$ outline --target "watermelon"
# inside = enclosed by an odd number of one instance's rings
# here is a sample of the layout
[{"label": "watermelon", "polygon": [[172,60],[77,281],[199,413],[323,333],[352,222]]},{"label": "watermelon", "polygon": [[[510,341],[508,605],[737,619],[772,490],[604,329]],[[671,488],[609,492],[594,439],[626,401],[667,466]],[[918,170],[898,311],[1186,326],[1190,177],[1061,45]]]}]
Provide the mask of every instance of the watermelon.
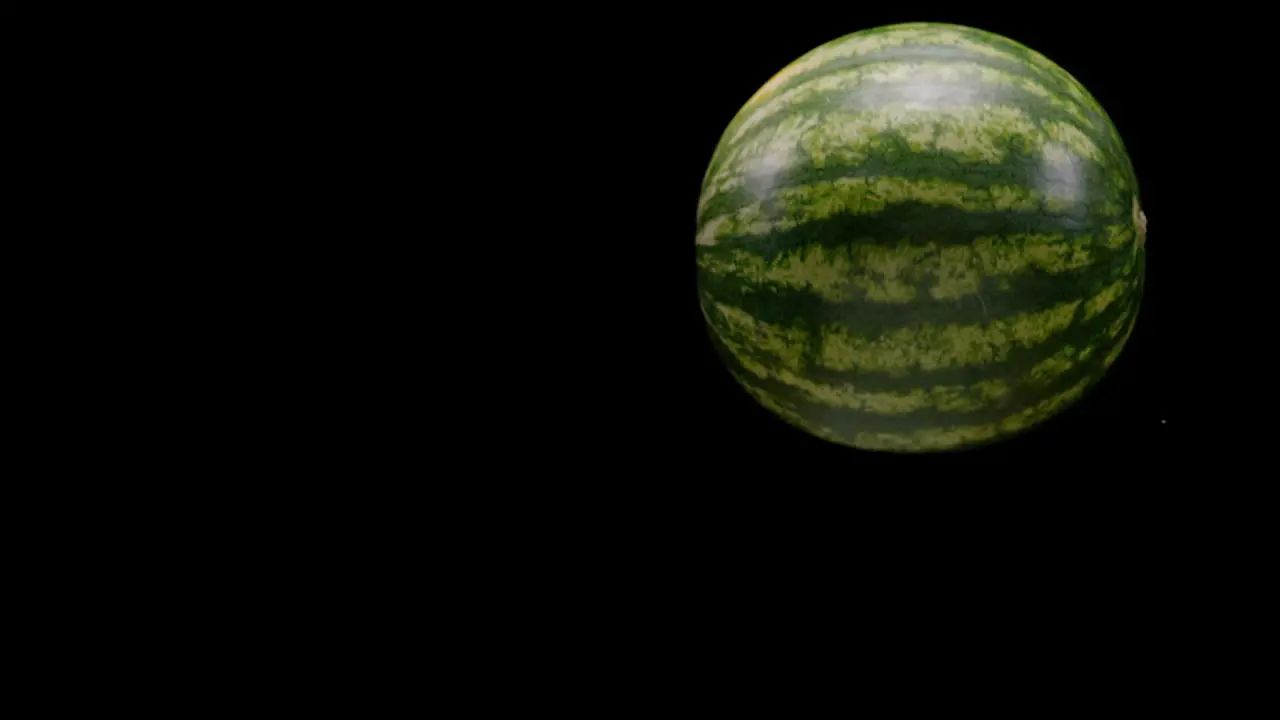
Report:
[{"label": "watermelon", "polygon": [[862,449],[904,452],[949,450],[997,441],[1029,429],[1074,403],[1115,362],[1134,326],[1143,286],[1146,226],[1132,164],[1116,128],[1095,99],[1061,67],[1019,43],[988,32],[949,24],[915,23],[871,29],[832,41],[799,58],[767,82],[733,118],[712,155],[697,206],[696,251],[699,302],[713,341],[733,376],[761,404],[791,424],[818,437]]}]

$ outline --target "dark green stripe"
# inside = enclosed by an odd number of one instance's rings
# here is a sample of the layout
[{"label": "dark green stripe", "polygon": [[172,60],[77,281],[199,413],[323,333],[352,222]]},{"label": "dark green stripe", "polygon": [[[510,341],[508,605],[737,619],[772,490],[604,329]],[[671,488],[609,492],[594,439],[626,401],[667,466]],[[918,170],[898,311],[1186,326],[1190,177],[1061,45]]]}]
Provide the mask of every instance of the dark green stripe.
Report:
[{"label": "dark green stripe", "polygon": [[1069,88],[1072,84],[1079,85],[1065,70],[1060,69],[1056,72],[1040,66],[1025,49],[997,35],[972,33],[961,30],[960,34],[977,43],[989,46],[1019,58],[1021,63],[993,57],[950,45],[934,45],[925,39],[857,56],[836,58],[816,68],[796,76],[774,89],[768,100],[817,77],[876,63],[891,62],[971,62],[1032,80],[1080,108],[1098,127],[1104,119],[1088,107],[1078,102]]},{"label": "dark green stripe", "polygon": [[[797,317],[838,320],[858,329],[858,334],[873,337],[908,325],[924,316],[935,324],[966,324],[1048,309],[1060,303],[1090,296],[1112,281],[1126,260],[1130,248],[1112,249],[1100,245],[1089,248],[1094,261],[1088,265],[1054,275],[1035,268],[1007,277],[985,276],[982,292],[985,311],[975,298],[936,300],[928,293],[928,283],[917,286],[916,299],[906,303],[887,303],[868,300],[830,301],[808,290],[771,282],[754,282],[741,276],[700,273],[699,285],[703,293],[716,301],[744,310],[758,321],[787,326]],[[1000,281],[1008,282],[1008,290],[997,287]],[[1112,273],[1101,273],[1110,265]]]},{"label": "dark green stripe", "polygon": [[[808,72],[798,75],[776,89],[762,104],[810,80],[841,71],[879,63],[932,61],[937,62],[968,62],[1031,80],[1080,110],[1090,122],[1083,127],[1075,116],[1058,109],[1037,96],[1017,88],[996,84],[967,83],[958,87],[955,93],[939,97],[942,106],[968,105],[986,102],[997,104],[1015,104],[1026,109],[1035,117],[1066,122],[1084,131],[1117,168],[1128,166],[1127,153],[1112,140],[1110,119],[1077,100],[1068,88],[1075,87],[1096,104],[1095,99],[1064,70],[1052,72],[1035,65],[1026,50],[997,36],[962,32],[973,41],[996,47],[1024,59],[1025,64],[1001,60],[952,46],[923,44],[901,46],[850,58],[838,58]],[[851,91],[834,91],[809,102],[789,107],[771,120],[759,123],[743,137],[731,144],[736,147],[748,141],[764,128],[774,126],[784,117],[810,109],[819,111],[836,107],[848,109],[850,95],[856,96],[860,107],[870,108],[899,99],[910,90],[896,83],[871,83]],[[756,106],[738,114],[722,137],[722,145],[760,107]],[[717,152],[712,161],[712,172],[717,171],[730,154]],[[976,88],[980,89],[981,98],[964,99]]]},{"label": "dark green stripe", "polygon": [[[978,44],[988,46],[1017,58],[1020,62],[1008,61],[948,45],[931,45],[927,44],[899,46],[894,48],[886,48],[882,53],[892,55],[897,52],[902,56],[927,59],[969,58],[1035,80],[1051,91],[1058,91],[1074,101],[1067,86],[1074,82],[1070,75],[1054,64],[1047,68],[1023,46],[999,35],[967,28],[948,28]],[[920,53],[909,52],[919,47]]]},{"label": "dark green stripe", "polygon": [[[1103,360],[1114,345],[1095,351],[1086,362],[1078,363],[1065,373],[1046,383],[1016,383],[1009,394],[985,407],[970,411],[946,411],[930,408],[901,414],[889,415],[833,407],[809,400],[802,391],[771,379],[761,379],[741,368],[717,340],[716,345],[726,357],[732,374],[743,386],[760,388],[793,407],[795,412],[813,428],[828,427],[839,435],[850,439],[860,432],[908,433],[924,429],[985,425],[999,422],[1074,387],[1082,380],[1088,380],[1084,395],[1095,386],[1104,373]],[[953,384],[939,381],[935,374],[929,374],[929,384]],[[1080,397],[1055,409],[1055,415],[1080,399]],[[870,390],[870,386],[863,382],[858,387]],[[1054,353],[1064,344],[1055,343]],[[923,377],[915,377],[917,387]],[[1115,342],[1124,338],[1122,333]]]},{"label": "dark green stripe", "polygon": [[[930,107],[939,109],[976,106],[984,104],[1015,106],[1027,112],[1030,117],[1042,122],[1061,121],[1079,129],[1105,152],[1112,143],[1105,125],[1100,128],[1081,125],[1079,120],[1040,97],[1019,88],[1006,85],[983,83],[966,83],[938,96],[930,96]],[[742,138],[726,146],[734,150],[749,142],[765,131],[774,128],[788,117],[837,111],[870,110],[911,99],[912,88],[904,83],[867,83],[853,90],[834,90],[819,95],[805,102],[787,106],[785,111],[777,112],[753,126]],[[712,158],[711,173],[717,172],[734,153],[725,153]],[[1124,157],[1113,152],[1106,153],[1112,162]],[[729,128],[724,137],[731,137],[739,121]]]},{"label": "dark green stripe", "polygon": [[802,391],[771,379],[763,379],[735,367],[733,373],[741,384],[761,389],[794,407],[796,412],[815,427],[826,426],[850,438],[858,432],[885,432],[900,433],[929,428],[988,424],[1000,421],[1037,404],[1072,387],[1087,377],[1094,383],[1102,374],[1101,360],[1091,357],[1088,361],[1078,364],[1057,378],[1042,384],[1021,383],[1014,386],[1009,394],[985,407],[970,411],[946,411],[930,408],[899,414],[880,414],[864,411],[833,407],[809,400]]},{"label": "dark green stripe", "polygon": [[[898,378],[886,372],[861,370],[835,371],[821,367],[814,359],[820,357],[821,327],[829,322],[842,322],[867,339],[925,320],[933,324],[985,324],[982,306],[971,296],[958,301],[931,302],[923,313],[919,305],[878,305],[863,302],[828,303],[808,293],[786,289],[749,294],[727,292],[703,279],[703,291],[713,293],[714,300],[738,307],[762,322],[806,330],[810,343],[805,356],[814,363],[805,368],[804,376],[816,382],[835,385],[849,383],[867,391],[906,392],[922,385],[965,385],[988,379],[1017,379],[1068,344],[1080,350],[1096,343],[1095,354],[1086,364],[1100,362],[1124,333],[1109,341],[1104,332],[1117,318],[1135,309],[1141,294],[1130,289],[1096,317],[1084,319],[1084,302],[1077,310],[1073,324],[1036,347],[1012,347],[1006,359],[978,366],[951,367],[926,372],[917,370]],[[1112,281],[1095,273],[1082,277],[1049,277],[1042,274],[1011,284],[1011,290],[983,294],[988,320],[1047,309],[1062,302],[1091,297]],[[755,350],[750,342],[740,342],[748,356],[770,370],[779,369],[777,359],[767,352]],[[714,336],[720,334],[734,341],[746,341],[709,311]],[[733,367],[740,368],[738,361],[717,341],[717,345]]]},{"label": "dark green stripe", "polygon": [[[1022,154],[1014,150],[1010,141],[1005,162],[996,166],[963,161],[958,153],[942,150],[913,151],[901,136],[892,132],[878,134],[882,144],[875,153],[857,165],[817,168],[808,163],[796,163],[782,170],[771,179],[768,187],[741,186],[713,196],[699,217],[699,231],[707,221],[722,215],[729,214],[760,200],[775,197],[780,189],[807,185],[849,177],[904,177],[911,178],[940,177],[950,182],[959,182],[976,189],[986,189],[994,186],[1041,187],[1045,182],[1043,159],[1038,156]],[[1115,186],[1109,170],[1086,160],[1078,165],[1081,183],[1089,197],[1109,200],[1122,209],[1122,216],[1131,212],[1129,194]]]},{"label": "dark green stripe", "polygon": [[892,244],[904,239],[920,242],[932,242],[940,246],[970,244],[975,237],[1035,233],[1062,233],[1066,242],[1078,235],[1100,232],[1107,226],[1128,217],[1129,208],[1119,215],[1104,217],[1084,204],[1062,214],[969,211],[914,202],[894,204],[874,215],[841,215],[808,222],[788,230],[775,230],[766,234],[723,237],[713,248],[741,248],[770,261],[780,254],[811,243],[832,248],[856,242]]}]

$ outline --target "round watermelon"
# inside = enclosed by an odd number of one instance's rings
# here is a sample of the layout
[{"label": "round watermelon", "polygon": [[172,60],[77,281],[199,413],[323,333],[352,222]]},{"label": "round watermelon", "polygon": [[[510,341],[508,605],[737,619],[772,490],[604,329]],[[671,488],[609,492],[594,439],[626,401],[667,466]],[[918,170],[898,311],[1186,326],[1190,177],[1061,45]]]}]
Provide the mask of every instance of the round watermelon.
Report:
[{"label": "round watermelon", "polygon": [[765,84],[735,116],[714,151],[698,203],[696,239],[700,303],[715,343],[733,376],[760,403],[796,427],[828,440],[864,449],[915,451],[955,449],[1005,438],[1030,428],[1076,401],[1116,359],[1132,330],[1143,289],[1145,221],[1133,167],[1116,129],[1095,99],[1068,73],[1043,56],[1003,36],[955,25],[920,23],[877,28],[829,42],[793,62]]}]

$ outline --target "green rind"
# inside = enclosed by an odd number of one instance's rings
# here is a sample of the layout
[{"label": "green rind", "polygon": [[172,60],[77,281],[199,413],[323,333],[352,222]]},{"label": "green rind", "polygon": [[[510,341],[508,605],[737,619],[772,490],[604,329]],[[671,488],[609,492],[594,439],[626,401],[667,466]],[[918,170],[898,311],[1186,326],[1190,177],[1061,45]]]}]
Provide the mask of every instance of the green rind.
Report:
[{"label": "green rind", "polygon": [[919,293],[920,300],[905,304],[889,304],[857,299],[841,302],[832,302],[810,292],[771,283],[720,277],[704,272],[700,282],[705,297],[741,309],[760,322],[802,329],[812,338],[816,338],[825,324],[841,318],[857,318],[857,334],[874,339],[887,332],[914,324],[925,314],[931,323],[967,325],[1011,316],[1017,313],[1046,311],[1056,305],[1094,295],[1123,275],[1126,260],[1124,250],[1110,251],[1099,263],[1110,263],[1113,272],[1099,276],[1097,265],[1053,278],[1037,271],[1007,279],[1007,287],[1001,288],[999,278],[986,277],[978,293],[952,300],[933,300],[924,292]]},{"label": "green rind", "polygon": [[[779,131],[782,124],[797,117],[826,115],[847,110],[849,97],[857,97],[860,109],[869,110],[892,106],[909,99],[908,91],[902,91],[892,84],[873,85],[868,83],[867,87],[853,92],[819,93],[803,102],[786,107],[785,111],[773,114],[753,125],[748,133],[724,145],[716,154],[707,174],[711,176],[720,171],[734,157],[737,150]],[[1053,122],[1073,126],[1097,143],[1106,161],[1123,163],[1125,156],[1122,147],[1118,148],[1109,135],[1100,138],[1094,135],[1096,128],[1090,123],[1081,122],[1078,116],[1020,88],[981,83],[963,92],[956,91],[949,95],[934,95],[929,102],[931,107],[938,109],[990,106],[1007,106],[1022,109],[1043,123]],[[990,64],[974,61],[979,68],[989,68]],[[731,138],[735,132],[731,129],[725,136]],[[744,112],[740,118],[751,114]]]},{"label": "green rind", "polygon": [[[1114,362],[1130,335],[1140,302],[1144,262],[1137,226],[1137,181],[1119,135],[1097,102],[1064,70],[1019,44],[977,29],[914,23],[860,33],[828,43],[789,66],[747,103],[727,129],[704,178],[697,228],[700,295],[715,345],[735,378],[765,407],[812,434],[855,447],[901,451],[949,450],[989,442],[1023,431],[1077,401]],[[965,82],[935,86],[923,106],[900,81],[924,71]],[[1009,246],[1028,236],[1026,249]]]},{"label": "green rind", "polygon": [[[940,59],[939,52],[949,53],[951,58],[978,63],[1031,78],[1070,101],[1086,115],[1095,132],[1090,134],[1102,139],[1111,157],[1127,166],[1128,160],[1123,144],[1111,121],[1096,99],[1070,74],[1041,54],[1005,37],[974,28],[940,23],[907,23],[882,27],[847,35],[822,45],[798,59],[772,79],[744,107],[727,128],[708,168],[708,176],[716,169],[721,157],[738,142],[725,142],[736,135],[738,127],[748,119],[750,111],[773,98],[816,77],[863,65],[894,60]],[[803,66],[824,53],[839,53],[842,47],[893,36],[905,36],[914,33],[916,38],[896,44],[894,40],[886,40],[890,45],[884,48],[815,64],[806,71],[788,75],[789,71]],[[957,47],[953,38],[958,38],[972,45],[967,48]],[[1127,175],[1133,178],[1131,166]]]},{"label": "green rind", "polygon": [[[763,380],[751,374],[712,332],[713,341],[736,381],[763,405],[793,426],[828,440],[858,448],[903,451],[943,451],[959,449],[1016,435],[1071,406],[1098,382],[1126,344],[1136,320],[1140,289],[1115,311],[1079,328],[1083,331],[1064,336],[1063,340],[999,366],[1001,373],[992,373],[990,377],[1015,376],[1006,396],[983,403],[977,390],[959,397],[970,405],[969,409],[948,411],[932,407],[904,413],[872,412],[842,408],[820,403],[793,387],[774,380]],[[1120,332],[1094,346],[1087,361],[1073,363],[1067,371],[1041,382],[1030,371],[1072,343],[1090,337],[1094,329],[1119,324]],[[862,391],[909,398],[912,390],[945,390],[952,388],[972,389],[977,382],[972,376],[931,374],[925,384],[920,376],[912,376],[910,384],[868,383],[863,376],[852,374]],[[886,434],[908,438],[921,432],[929,442],[875,442],[867,436]],[[994,432],[976,437],[973,428],[994,428]],[[819,373],[806,375],[821,380],[833,379]]]}]

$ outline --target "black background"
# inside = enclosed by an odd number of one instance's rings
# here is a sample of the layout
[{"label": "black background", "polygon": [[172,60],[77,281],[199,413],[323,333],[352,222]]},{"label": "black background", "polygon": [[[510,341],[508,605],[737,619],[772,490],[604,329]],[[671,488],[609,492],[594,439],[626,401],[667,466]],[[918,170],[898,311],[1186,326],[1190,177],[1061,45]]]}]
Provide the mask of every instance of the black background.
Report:
[{"label": "black background", "polygon": [[[628,189],[611,203],[644,210],[603,217],[601,232],[626,244],[606,254],[629,271],[613,274],[599,290],[634,306],[633,336],[613,338],[615,362],[601,380],[621,386],[631,403],[609,408],[611,431],[637,457],[679,458],[725,479],[787,472],[835,477],[994,470],[1103,479],[1126,473],[1153,482],[1180,482],[1191,474],[1253,473],[1246,456],[1265,445],[1270,388],[1250,378],[1269,339],[1272,310],[1267,293],[1266,188],[1250,184],[1260,164],[1273,153],[1274,136],[1265,124],[1250,122],[1273,97],[1255,90],[1257,44],[1220,34],[1196,44],[1197,19],[1057,17],[1031,9],[1025,16],[953,11],[920,14],[858,11],[784,12],[766,17],[731,12],[654,27],[642,23],[600,50],[621,60],[612,73],[620,105],[599,117],[611,143],[626,135],[625,152],[600,148],[608,159],[626,158],[625,178],[606,172],[604,183],[623,178]],[[816,439],[776,418],[738,387],[715,354],[697,304],[693,238],[701,179],[722,132],[748,98],[775,73],[817,45],[862,29],[910,21],[952,22],[998,33],[1039,51],[1071,73],[1094,95],[1117,126],[1134,164],[1149,224],[1145,289],[1137,324],[1119,360],[1079,402],[1022,436],[962,452],[903,455],[854,450]],[[605,392],[591,406],[604,409]],[[599,348],[611,331],[601,329]]]},{"label": "black background", "polygon": [[[766,612],[792,633],[822,599],[842,603],[842,626],[908,628],[860,607],[863,600],[931,602],[929,616],[959,621],[955,600],[967,594],[999,609],[1041,613],[1034,624],[1075,629],[1084,608],[1177,636],[1153,648],[1185,644],[1187,619],[1207,619],[1199,601],[1165,623],[1151,607],[1188,598],[1191,583],[1222,592],[1226,577],[1187,577],[1189,560],[1218,570],[1237,548],[1209,555],[1204,527],[1240,546],[1266,546],[1244,534],[1240,507],[1271,508],[1236,492],[1272,476],[1243,458],[1268,448],[1273,268],[1268,253],[1274,146],[1265,108],[1275,103],[1265,41],[1167,15],[1126,21],[1083,10],[1022,5],[1021,14],[891,13],[808,5],[751,10],[710,4],[681,13],[636,7],[607,18],[566,10],[559,36],[529,26],[522,34],[556,56],[524,54],[494,70],[474,60],[492,48],[480,40],[441,64],[401,62],[413,81],[377,88],[380,96],[434,101],[429,112],[452,128],[491,113],[499,121],[484,139],[502,158],[468,158],[484,180],[464,187],[487,211],[477,216],[431,189],[432,184],[464,185],[438,167],[441,137],[419,125],[372,151],[375,132],[334,131],[314,143],[312,155],[328,163],[335,137],[396,166],[389,206],[409,210],[408,230],[369,229],[381,212],[368,212],[335,243],[344,265],[365,246],[427,248],[430,258],[379,255],[368,285],[393,286],[396,266],[411,274],[391,303],[352,279],[362,268],[344,267],[321,278],[334,294],[379,298],[354,316],[369,327],[400,307],[410,309],[367,343],[333,329],[337,314],[313,306],[320,293],[299,293],[271,327],[280,333],[317,314],[325,325],[325,343],[307,354],[344,358],[313,380],[311,356],[267,383],[306,376],[306,395],[328,406],[340,382],[378,400],[377,411],[341,412],[340,433],[310,433],[303,452],[281,439],[293,420],[261,410],[264,391],[216,422],[213,451],[183,456],[163,489],[89,473],[88,484],[132,509],[191,528],[195,507],[216,509],[206,540],[246,535],[243,512],[259,513],[288,552],[248,542],[275,577],[315,556],[324,568],[308,596],[353,589],[385,610],[388,599],[414,593],[381,591],[380,580],[425,574],[431,600],[456,597],[485,615],[474,627],[497,628],[500,644],[470,643],[520,667],[547,667],[547,649],[572,652],[567,630],[584,623],[600,646],[575,655],[613,674],[708,685],[710,648],[760,646]],[[713,353],[697,303],[693,236],[700,181],[720,134],[744,102],[773,74],[821,43],[861,29],[918,20],[954,22],[997,32],[1044,53],[1084,83],[1116,122],[1134,161],[1150,226],[1145,298],[1129,345],[1101,384],[1075,407],[1022,438],[968,452],[916,456],[863,452],[812,439],[761,409],[735,384]],[[1004,469],[1035,494],[1008,493],[987,507],[1029,527],[1044,521],[1047,506],[1071,499],[1092,511],[1072,516],[1059,537],[1072,552],[1112,517],[1127,528],[1157,512],[1179,533],[1147,532],[1123,551],[1105,550],[1121,567],[1098,593],[1070,587],[1061,577],[1079,568],[1097,579],[1097,562],[1061,563],[1024,528],[989,528],[968,509],[994,497],[978,484]],[[849,503],[833,489],[924,478],[965,490],[968,508],[933,502],[962,526],[898,569],[904,579],[934,579],[924,593],[871,576],[867,566],[901,557],[890,551],[933,528],[918,504]],[[210,486],[191,477],[243,444],[266,414],[260,443],[282,446],[278,465],[238,460]],[[1030,563],[996,563],[995,571],[1021,582],[1016,594],[994,594],[976,571],[1006,550],[1031,547]],[[263,246],[302,235],[301,257],[318,252],[293,213],[276,233],[247,223],[234,232]],[[372,425],[377,438],[348,472],[331,461],[353,425]],[[999,538],[987,552],[957,554],[948,578],[931,567],[974,528]],[[1121,596],[1125,582],[1145,582],[1158,560],[1172,579],[1149,604]],[[445,74],[462,78],[500,108],[479,110],[432,83]],[[377,127],[403,116],[339,97],[323,73],[326,99],[373,116]],[[445,40],[459,25],[414,23],[412,48]],[[1208,616],[1206,635],[1225,636],[1248,591],[1231,595],[1231,611]],[[620,672],[609,656],[620,648],[627,654],[657,651],[643,673]],[[441,326],[449,316],[495,340],[492,348],[464,342]],[[83,497],[72,476],[54,482],[56,516]],[[166,244],[181,246],[208,217],[195,214],[164,232]],[[438,359],[491,364],[471,379],[430,367]],[[122,516],[107,512],[108,529],[73,547],[75,558],[113,538]],[[146,545],[182,548],[179,532],[139,526]],[[528,281],[530,291],[509,291],[486,271],[503,264]],[[82,454],[108,470],[138,466],[105,461],[70,441],[48,458]],[[426,341],[423,354],[384,351],[384,336]],[[149,461],[164,462],[165,443],[134,431]],[[1039,600],[1073,591],[1067,613],[1042,611]],[[788,596],[805,603],[798,612],[750,605]],[[114,249],[124,223],[88,238]],[[370,578],[343,585],[346,562],[362,566]],[[444,300],[420,302],[422,286],[448,286]],[[824,548],[842,554],[834,561],[797,569]],[[549,635],[524,645],[508,623]],[[1231,502],[1206,509],[1204,489],[1212,486]],[[472,417],[442,406],[450,392],[461,396]],[[471,506],[443,496],[458,486],[479,499]],[[448,264],[437,253],[460,246],[468,263]],[[250,347],[242,360],[260,376],[261,348]],[[511,96],[510,80],[536,86],[532,98]],[[304,272],[292,261],[273,278],[282,284]],[[218,371],[181,377],[174,387],[208,382]],[[111,406],[105,431],[138,401]],[[89,367],[104,354],[96,349],[71,357]],[[441,577],[451,561],[467,567],[464,578]],[[346,364],[347,353],[369,357],[371,369]],[[240,290],[226,281],[212,295],[220,301]],[[687,658],[701,666],[675,676],[671,667]],[[187,281],[182,269],[167,265],[153,272]],[[545,268],[513,259],[515,250],[545,261]],[[545,191],[528,209],[507,201]],[[729,589],[722,602],[701,592],[712,585]],[[155,201],[143,196],[137,215],[154,214]],[[210,56],[220,60],[238,49],[228,41]],[[25,534],[37,547],[53,525]],[[725,582],[736,561],[747,582]],[[656,646],[617,639],[630,630]],[[408,356],[409,373],[386,368]],[[178,562],[206,571],[188,552]],[[300,518],[319,527],[294,532]],[[174,500],[194,487],[193,503]],[[1027,570],[1049,576],[1032,585]],[[732,645],[708,638],[720,629]]]}]

